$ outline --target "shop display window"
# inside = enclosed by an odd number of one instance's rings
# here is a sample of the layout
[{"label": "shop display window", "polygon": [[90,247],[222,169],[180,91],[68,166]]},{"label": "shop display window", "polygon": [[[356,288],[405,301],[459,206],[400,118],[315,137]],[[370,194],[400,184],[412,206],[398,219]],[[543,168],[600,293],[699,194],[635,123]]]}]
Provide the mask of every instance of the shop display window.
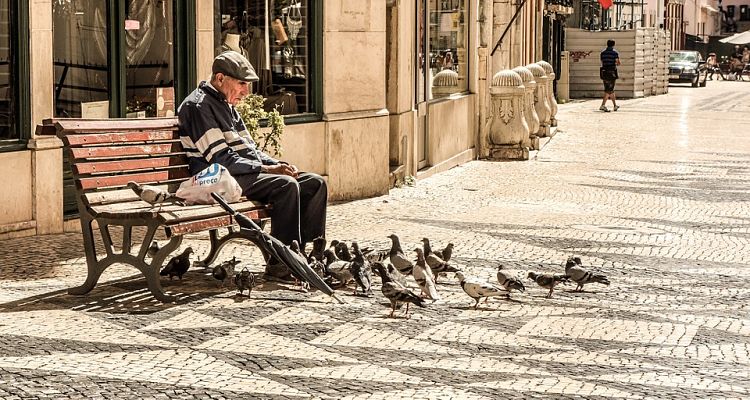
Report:
[{"label": "shop display window", "polygon": [[[460,93],[468,91],[468,33],[466,0],[430,0],[418,3],[417,22],[418,29],[417,48],[418,52],[417,59],[419,74],[417,78],[417,101],[423,98],[427,100],[445,97],[455,93]],[[421,82],[427,82],[423,90]],[[422,28],[427,25],[427,29]]]},{"label": "shop display window", "polygon": [[309,0],[220,0],[220,6],[216,16],[216,32],[215,55],[227,50],[237,51],[245,55],[254,67],[260,79],[253,86],[253,92],[266,98],[265,110],[276,108],[283,114],[287,115],[313,112],[311,91],[310,60],[311,49]]},{"label": "shop display window", "polygon": [[11,15],[10,0],[0,0],[0,140],[18,139],[18,131],[15,126],[16,108],[14,92],[15,78],[14,74],[13,51],[11,37],[12,30],[11,25],[12,20]]}]

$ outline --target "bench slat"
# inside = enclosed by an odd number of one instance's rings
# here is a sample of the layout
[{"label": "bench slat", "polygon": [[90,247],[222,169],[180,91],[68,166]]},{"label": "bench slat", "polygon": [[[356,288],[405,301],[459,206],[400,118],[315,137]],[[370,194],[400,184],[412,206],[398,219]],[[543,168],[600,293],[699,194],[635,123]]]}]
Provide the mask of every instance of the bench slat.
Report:
[{"label": "bench slat", "polygon": [[109,172],[134,172],[140,170],[159,169],[163,169],[168,167],[177,168],[187,167],[187,161],[186,157],[175,156],[171,157],[155,157],[144,159],[129,159],[114,161],[78,162],[72,165],[73,171],[76,175],[97,174]]},{"label": "bench slat", "polygon": [[[171,237],[196,232],[201,232],[207,230],[225,227],[232,225],[236,225],[236,223],[232,217],[228,215],[217,217],[196,221],[180,222],[165,226],[168,236]],[[256,220],[270,218],[269,209],[265,208],[261,208],[253,210],[247,211],[240,213],[251,219]]]},{"label": "bench slat", "polygon": [[140,156],[163,155],[175,154],[181,151],[177,143],[166,143],[164,144],[136,145],[116,146],[91,147],[71,148],[71,152],[74,159],[103,158],[112,158],[128,156]]},{"label": "bench slat", "polygon": [[[132,201],[132,202],[104,205],[90,206],[91,210],[94,216],[98,218],[125,219],[158,218],[161,223],[167,225],[171,225],[182,222],[202,220],[203,219],[223,216],[227,216],[226,212],[218,205],[202,205],[184,206],[177,204],[164,204],[160,210],[158,206],[153,207],[147,203],[142,201]],[[232,204],[232,207],[241,212],[246,212],[261,208],[267,208],[264,204],[252,201],[244,201]]]},{"label": "bench slat", "polygon": [[77,180],[82,190],[87,190],[99,188],[113,188],[126,186],[129,181],[133,181],[139,183],[152,183],[161,184],[180,179],[185,179],[191,176],[187,169],[179,169],[129,174],[93,177],[87,178],[81,178]]},{"label": "bench slat", "polygon": [[115,144],[139,142],[165,141],[178,139],[177,135],[175,131],[142,131],[138,132],[127,132],[87,133],[71,132],[66,134],[63,138],[64,143],[70,146],[77,146],[99,144]]},{"label": "bench slat", "polygon": [[[124,189],[101,191],[96,191],[82,194],[85,204],[91,206],[138,201],[139,197],[129,188]],[[167,189],[167,185],[154,185],[166,189]]]},{"label": "bench slat", "polygon": [[70,132],[78,131],[93,132],[108,132],[128,130],[156,130],[163,129],[178,130],[177,118],[172,117],[168,118],[130,119],[103,119],[99,120],[85,119],[52,119],[48,122],[54,122],[58,130],[58,135],[64,135]]}]

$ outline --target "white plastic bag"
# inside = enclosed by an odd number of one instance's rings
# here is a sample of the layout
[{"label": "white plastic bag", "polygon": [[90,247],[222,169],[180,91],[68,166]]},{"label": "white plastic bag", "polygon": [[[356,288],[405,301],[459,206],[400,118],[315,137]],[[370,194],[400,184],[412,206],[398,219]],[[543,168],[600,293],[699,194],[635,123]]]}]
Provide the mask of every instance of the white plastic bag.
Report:
[{"label": "white plastic bag", "polygon": [[211,191],[219,194],[229,202],[237,202],[242,195],[242,190],[240,186],[225,167],[215,163],[210,165],[206,168],[180,185],[176,193],[177,196],[185,200],[186,204],[190,205],[197,204],[215,204],[216,202],[210,195]]}]

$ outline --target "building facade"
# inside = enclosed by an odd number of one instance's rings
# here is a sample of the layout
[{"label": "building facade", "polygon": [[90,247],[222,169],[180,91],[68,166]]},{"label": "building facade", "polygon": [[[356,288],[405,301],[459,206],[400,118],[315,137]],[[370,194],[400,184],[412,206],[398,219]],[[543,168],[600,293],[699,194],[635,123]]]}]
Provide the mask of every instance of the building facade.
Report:
[{"label": "building facade", "polygon": [[262,80],[252,89],[267,98],[266,107],[282,109],[287,125],[282,141],[282,158],[327,178],[332,200],[346,200],[385,194],[394,183],[410,176],[421,178],[482,156],[481,143],[488,116],[489,82],[494,72],[541,60],[543,51],[545,4],[542,0],[510,1],[476,0],[323,0],[48,0],[0,1],[0,163],[6,172],[1,177],[3,210],[0,216],[0,238],[77,230],[74,195],[60,140],[36,134],[35,128],[47,118],[131,118],[172,116],[180,102],[201,80],[209,79],[212,57],[228,48],[242,52],[256,67]]}]

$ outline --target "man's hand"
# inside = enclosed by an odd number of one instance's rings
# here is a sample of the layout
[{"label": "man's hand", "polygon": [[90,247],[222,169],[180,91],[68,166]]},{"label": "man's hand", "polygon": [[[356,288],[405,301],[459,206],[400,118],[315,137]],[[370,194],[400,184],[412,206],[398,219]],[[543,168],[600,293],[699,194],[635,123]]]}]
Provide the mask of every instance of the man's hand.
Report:
[{"label": "man's hand", "polygon": [[283,175],[287,175],[296,178],[299,172],[296,166],[287,164],[280,163],[275,165],[263,165],[261,168],[261,172],[271,174]]}]

